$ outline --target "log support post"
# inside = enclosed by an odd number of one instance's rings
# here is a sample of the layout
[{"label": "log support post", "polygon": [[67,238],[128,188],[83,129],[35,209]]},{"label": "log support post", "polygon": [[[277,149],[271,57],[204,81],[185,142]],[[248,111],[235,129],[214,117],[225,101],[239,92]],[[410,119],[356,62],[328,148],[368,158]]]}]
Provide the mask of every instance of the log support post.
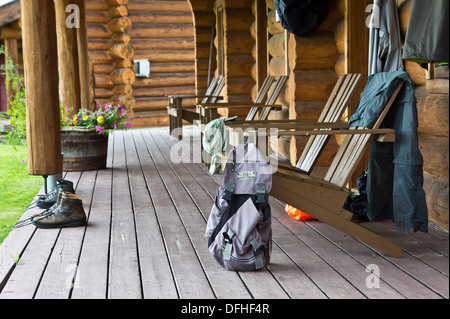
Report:
[{"label": "log support post", "polygon": [[58,86],[57,47],[55,10],[54,1],[21,0],[21,4],[23,35],[23,52],[25,72],[25,79],[27,110],[28,167],[29,175],[40,175],[45,176],[61,174],[62,170],[60,120]]},{"label": "log support post", "polygon": [[89,108],[91,104],[90,99],[89,72],[89,64],[87,42],[87,30],[85,0],[56,0],[55,3],[58,52],[59,68],[59,85],[60,101],[63,107],[72,107],[75,115],[80,108]]}]

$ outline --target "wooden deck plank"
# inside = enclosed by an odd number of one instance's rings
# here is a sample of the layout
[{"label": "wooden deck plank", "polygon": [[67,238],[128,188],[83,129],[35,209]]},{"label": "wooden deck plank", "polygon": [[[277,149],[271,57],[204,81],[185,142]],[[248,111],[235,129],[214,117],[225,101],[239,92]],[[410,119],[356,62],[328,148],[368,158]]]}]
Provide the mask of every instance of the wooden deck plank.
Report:
[{"label": "wooden deck plank", "polygon": [[178,295],[163,240],[158,220],[156,216],[151,197],[149,193],[143,171],[150,162],[148,155],[144,155],[141,159],[138,155],[137,149],[138,147],[143,155],[142,145],[144,144],[139,133],[140,140],[136,141],[136,136],[127,136],[127,152],[129,179],[135,217],[137,242],[138,242],[139,264],[141,270],[143,297],[145,299],[177,299]]},{"label": "wooden deck plank", "polygon": [[111,209],[111,192],[112,168],[107,169],[98,171],[93,191],[92,200],[88,222],[79,259],[78,268],[75,279],[75,284],[72,291],[71,299],[105,299],[107,295],[108,261],[110,237]]},{"label": "wooden deck plank", "polygon": [[[388,258],[357,240],[319,221],[299,222],[284,213],[284,203],[271,198],[274,243],[271,263],[261,272],[231,272],[223,270],[209,254],[204,233],[216,190],[221,179],[220,175],[209,175],[206,167],[200,163],[192,163],[193,153],[189,154],[188,163],[175,163],[170,160],[170,149],[179,141],[169,140],[168,128],[153,128],[119,132],[110,136],[108,168],[97,172],[67,173],[66,179],[76,182],[76,193],[82,197],[88,217],[88,227],[68,229],[40,229],[30,226],[13,230],[0,247],[0,298],[48,298],[97,299],[129,297],[135,299],[179,298],[232,299],[262,298],[275,299],[371,298],[375,299],[396,298],[423,299],[448,298],[448,233],[441,233],[431,230],[429,234],[416,233],[402,234],[396,232],[392,222],[369,223],[365,226],[402,245],[405,253],[403,258]],[[380,288],[370,289],[365,285],[367,265],[377,265],[380,270]],[[185,126],[183,143],[189,143],[194,130]],[[19,255],[20,259],[16,266],[11,255]],[[27,218],[35,209],[26,211],[22,218]]]},{"label": "wooden deck plank", "polygon": [[[206,219],[213,204],[213,200],[193,177],[183,164],[175,164],[169,162],[170,158],[164,157],[170,167],[160,170],[166,186],[177,209],[181,219],[189,235],[193,245],[205,270],[207,276],[217,298],[222,299],[249,299],[251,296],[241,279],[235,272],[223,272],[221,267],[211,257],[207,248],[207,240],[204,236],[206,225]],[[166,154],[170,154],[170,149],[165,140],[162,139],[158,132],[154,132],[152,136],[162,155]],[[189,195],[190,199],[185,196]]]},{"label": "wooden deck plank", "polygon": [[191,299],[204,298],[215,298],[201,265],[191,244],[188,236],[177,213],[176,209],[164,185],[164,182],[159,175],[159,170],[165,162],[160,157],[159,151],[154,143],[149,131],[143,131],[143,136],[147,145],[147,155],[138,151],[139,157],[150,156],[154,164],[147,167],[153,172],[147,175],[144,171],[148,187],[150,191],[165,243],[177,288],[179,296],[183,299],[187,298]]},{"label": "wooden deck plank", "polygon": [[[42,278],[35,296],[36,299],[68,299],[73,286],[73,282],[78,266],[79,256],[86,227],[78,227],[76,228],[65,228],[61,230],[54,248]],[[96,180],[97,171],[92,172],[83,172],[77,184],[74,182],[76,194],[82,198],[84,210],[87,216],[89,215],[94,184],[91,182]]]},{"label": "wooden deck plank", "polygon": [[[270,277],[268,273],[262,271],[255,273],[242,273],[241,275],[252,293],[260,292],[259,298],[264,298],[264,293],[268,291],[272,293],[270,288],[263,286],[257,286],[258,283],[262,281],[267,281]],[[304,291],[311,297],[315,297],[318,295],[322,295],[316,284],[312,283],[310,279],[301,272],[297,265],[291,262],[278,268],[279,269],[286,267],[290,269],[291,275],[298,276],[303,279],[296,284],[301,291],[302,288],[309,287]],[[217,189],[220,179],[218,175],[210,176],[201,168],[197,166],[201,171],[197,171],[196,179],[202,180],[202,184],[206,184],[210,180],[215,180],[215,182],[209,185],[208,193],[210,197],[215,196],[215,190]],[[288,237],[284,242],[290,244],[294,241],[295,243],[297,238],[291,233],[281,231],[273,231],[274,241],[278,243],[277,238]],[[337,275],[336,287],[343,287],[342,290],[349,287],[345,280],[341,280],[339,275],[336,272],[332,271],[328,273],[330,278]],[[292,281],[290,286],[284,288],[285,291],[291,291],[291,295],[299,295],[299,291],[292,287]],[[309,251],[310,255],[305,256],[304,260],[308,260],[312,259],[316,261],[318,266],[320,263],[320,259],[314,259],[313,252]],[[279,274],[275,271],[271,272],[275,278],[279,277],[278,282],[283,282],[283,274]],[[361,294],[356,291],[354,295],[350,292],[346,297],[351,296],[363,298]],[[197,165],[186,165],[188,171]],[[255,283],[252,288],[249,284],[250,280]],[[272,270],[277,270],[277,267],[273,265]],[[272,228],[276,228],[276,219]],[[318,278],[319,282],[320,282],[323,272]],[[183,136],[189,136],[187,133]],[[323,265],[327,268],[330,268],[326,265]],[[177,143],[186,143],[186,141],[182,142]],[[354,290],[352,287],[350,290]],[[330,295],[337,296],[332,294]]]},{"label": "wooden deck plank", "polygon": [[131,196],[129,186],[124,136],[127,132],[119,131],[115,133],[114,142],[114,147],[112,199],[111,241],[110,246],[109,276],[108,289],[108,298],[113,299],[137,299],[142,298],[139,267],[137,252],[137,246]]},{"label": "wooden deck plank", "polygon": [[[434,254],[432,251],[421,245],[413,245],[416,252],[415,255],[406,251],[405,258],[388,258],[390,261],[406,271],[412,276],[434,291],[440,294],[446,298],[449,298],[449,276],[427,263],[421,259],[421,255],[430,254]],[[387,233],[394,237],[408,238],[401,234],[388,229],[379,223],[370,223],[368,226],[379,233],[383,236],[387,236]],[[445,256],[435,254],[436,258],[440,259],[444,263],[440,264],[445,268],[444,259],[446,259],[448,264],[448,258],[444,257]],[[417,251],[419,248],[424,251],[422,254]]]},{"label": "wooden deck plank", "polygon": [[[34,298],[37,289],[42,276],[47,266],[47,263],[53,251],[57,239],[60,233],[60,229],[37,229],[27,246],[26,250],[21,257],[14,270],[3,289],[0,298],[3,299],[29,299]],[[73,173],[68,174],[67,179],[77,181],[80,176],[80,173]]]},{"label": "wooden deck plank", "polygon": [[286,214],[281,206],[274,205],[273,214],[275,218],[292,232],[306,245],[316,253],[321,258],[362,294],[370,299],[377,298],[400,299],[404,298],[401,294],[388,285],[383,285],[378,289],[372,289],[366,286],[366,279],[368,276],[366,269],[367,265],[360,263],[349,255],[343,250],[336,246],[304,223],[293,220]]},{"label": "wooden deck plank", "polygon": [[[28,243],[37,229],[30,227],[23,227],[21,228],[14,228],[1,245],[0,254],[0,290],[1,292],[8,279],[15,267],[15,260],[21,257]],[[37,207],[27,209],[19,221],[24,221],[31,217],[33,214],[42,211]],[[44,192],[44,186],[42,188],[32,202],[36,201]]]},{"label": "wooden deck plank", "polygon": [[438,295],[401,269],[382,256],[374,252],[370,247],[363,245],[358,241],[351,237],[321,222],[311,221],[313,222],[306,222],[307,225],[335,244],[337,248],[344,251],[356,260],[366,267],[370,265],[376,265],[380,270],[380,285],[388,285],[392,287],[408,299],[429,299],[440,298]]}]

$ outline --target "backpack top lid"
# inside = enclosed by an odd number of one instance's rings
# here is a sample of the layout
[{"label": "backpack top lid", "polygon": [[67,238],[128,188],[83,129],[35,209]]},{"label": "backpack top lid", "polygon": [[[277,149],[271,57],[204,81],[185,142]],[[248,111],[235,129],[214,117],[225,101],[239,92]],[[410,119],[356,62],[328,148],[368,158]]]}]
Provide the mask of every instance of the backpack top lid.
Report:
[{"label": "backpack top lid", "polygon": [[328,15],[329,9],[328,2],[325,0],[275,0],[275,4],[276,10],[280,18],[283,28],[298,36],[308,36],[318,28],[319,28]]},{"label": "backpack top lid", "polygon": [[254,144],[251,143],[238,145],[228,156],[227,163],[223,172],[221,187],[226,189],[229,183],[235,184],[233,194],[256,194],[260,192],[257,188],[260,184],[265,184],[265,193],[267,194],[271,191],[272,185],[272,168],[264,156]]}]

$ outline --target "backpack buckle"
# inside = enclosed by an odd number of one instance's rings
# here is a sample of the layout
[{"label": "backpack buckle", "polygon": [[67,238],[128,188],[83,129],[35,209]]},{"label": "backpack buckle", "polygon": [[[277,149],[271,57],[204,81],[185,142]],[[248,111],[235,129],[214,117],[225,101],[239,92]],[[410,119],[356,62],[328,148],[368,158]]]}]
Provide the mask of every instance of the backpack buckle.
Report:
[{"label": "backpack buckle", "polygon": [[263,204],[267,203],[266,198],[267,193],[266,192],[266,185],[263,183],[258,183],[256,186],[256,192],[257,198],[256,203],[259,204]]}]

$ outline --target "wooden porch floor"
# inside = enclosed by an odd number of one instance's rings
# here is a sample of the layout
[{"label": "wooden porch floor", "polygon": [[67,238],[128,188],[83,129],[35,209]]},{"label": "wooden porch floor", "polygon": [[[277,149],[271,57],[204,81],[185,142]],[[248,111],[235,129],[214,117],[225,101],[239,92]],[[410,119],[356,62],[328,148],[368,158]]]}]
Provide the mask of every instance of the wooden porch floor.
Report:
[{"label": "wooden porch floor", "polygon": [[[113,299],[117,298],[146,299],[166,298],[173,299],[289,299],[310,299],[343,298],[350,299],[449,298],[449,249],[448,234],[432,228],[429,234],[398,234],[390,222],[371,223],[367,226],[404,247],[404,257],[398,259],[385,256],[344,234],[319,221],[299,222],[284,213],[284,205],[271,198],[273,218],[273,246],[272,263],[260,272],[230,272],[221,269],[209,254],[204,233],[206,224],[220,176],[210,176],[202,164],[190,163],[173,163],[170,159],[170,148],[176,142],[169,139],[168,127],[117,132],[110,138],[108,170],[67,173],[65,178],[74,182],[77,194],[82,197],[89,220],[87,227],[43,230],[31,226],[15,229],[0,247],[0,298]],[[379,272],[379,281],[370,273],[371,269]],[[34,211],[24,213],[24,219]]]}]

